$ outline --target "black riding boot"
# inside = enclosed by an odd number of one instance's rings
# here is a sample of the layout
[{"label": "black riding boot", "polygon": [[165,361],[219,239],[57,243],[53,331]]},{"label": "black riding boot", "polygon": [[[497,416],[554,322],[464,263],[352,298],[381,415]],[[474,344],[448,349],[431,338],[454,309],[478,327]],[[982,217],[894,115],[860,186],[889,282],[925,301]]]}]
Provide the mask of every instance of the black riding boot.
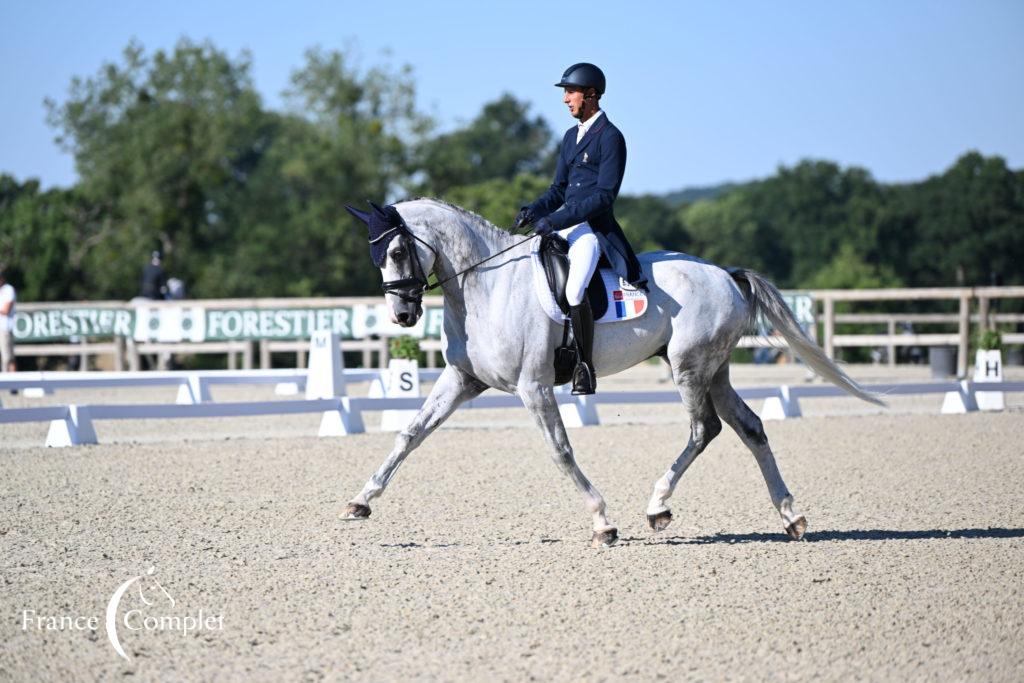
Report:
[{"label": "black riding boot", "polygon": [[596,376],[592,361],[592,356],[594,324],[593,315],[589,300],[585,299],[580,305],[570,307],[569,314],[577,352],[577,362],[573,375],[573,395],[585,395],[594,394],[596,389]]}]

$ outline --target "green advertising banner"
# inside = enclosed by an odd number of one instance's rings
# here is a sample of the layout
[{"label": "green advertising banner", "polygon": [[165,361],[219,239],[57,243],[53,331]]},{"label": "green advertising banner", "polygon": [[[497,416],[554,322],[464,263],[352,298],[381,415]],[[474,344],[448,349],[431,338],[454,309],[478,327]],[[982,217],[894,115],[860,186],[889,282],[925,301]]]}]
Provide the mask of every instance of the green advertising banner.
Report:
[{"label": "green advertising banner", "polygon": [[131,337],[134,327],[135,313],[130,309],[121,309],[77,307],[73,308],[23,312],[19,311],[15,313],[13,334],[16,341],[25,342],[66,341],[74,337],[112,337],[116,336]]},{"label": "green advertising banner", "polygon": [[[443,307],[425,306],[423,315],[415,327],[405,329],[391,322],[385,303],[317,308],[308,307],[298,308],[206,308],[189,301],[179,306],[126,306],[122,309],[69,306],[65,308],[16,312],[13,333],[16,341],[25,343],[63,341],[81,337],[129,337],[141,342],[182,342],[308,339],[316,330],[330,330],[345,340],[408,335],[421,338],[440,338],[443,326]],[[814,323],[813,298],[805,293],[790,293],[783,296],[800,324],[806,326]]]},{"label": "green advertising banner", "polygon": [[337,334],[343,339],[362,339],[370,337],[392,337],[406,335],[417,337],[440,338],[443,321],[443,307],[427,306],[419,322],[413,328],[404,328],[391,322],[386,304],[373,305],[360,304],[328,308],[243,308],[153,307],[140,306],[135,311],[133,336],[136,341],[224,341],[308,339],[314,331],[328,330]]}]

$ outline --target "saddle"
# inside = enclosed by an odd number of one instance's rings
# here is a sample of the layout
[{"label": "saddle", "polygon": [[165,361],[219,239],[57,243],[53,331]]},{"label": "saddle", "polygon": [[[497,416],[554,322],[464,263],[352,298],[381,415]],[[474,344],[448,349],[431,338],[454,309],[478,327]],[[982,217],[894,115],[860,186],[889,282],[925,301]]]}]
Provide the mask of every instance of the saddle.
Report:
[{"label": "saddle", "polygon": [[[565,294],[567,279],[569,270],[568,241],[554,233],[541,237],[540,255],[549,288],[559,308],[564,315],[568,315],[569,307]],[[608,307],[607,289],[601,276],[601,269],[610,269],[611,265],[602,253],[588,286],[586,295],[591,307],[595,320],[602,318]]]},{"label": "saddle", "polygon": [[[576,352],[568,317],[569,308],[565,295],[565,289],[569,268],[567,240],[556,234],[549,234],[535,240],[532,247],[534,286],[539,303],[553,321],[563,325],[563,339],[555,354],[556,384],[563,384],[571,380],[573,370],[576,364]],[[643,290],[637,290],[619,278],[603,253],[587,288],[586,296],[596,324],[605,324],[631,320],[642,316],[647,310],[647,297]]]}]

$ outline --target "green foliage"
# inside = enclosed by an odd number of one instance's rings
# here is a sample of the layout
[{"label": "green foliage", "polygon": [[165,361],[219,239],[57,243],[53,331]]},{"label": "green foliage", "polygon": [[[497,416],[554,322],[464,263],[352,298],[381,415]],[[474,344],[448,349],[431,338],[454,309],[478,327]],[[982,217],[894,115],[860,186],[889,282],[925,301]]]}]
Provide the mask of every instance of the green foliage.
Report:
[{"label": "green foliage", "polygon": [[470,186],[493,180],[511,181],[521,174],[550,175],[554,168],[553,132],[541,116],[529,117],[529,105],[506,93],[496,101],[485,104],[479,115],[465,127],[426,141],[419,151],[419,169],[425,176],[420,192],[447,199],[452,188]]},{"label": "green foliage", "polygon": [[6,262],[11,270],[10,280],[17,287],[19,299],[26,301],[45,301],[96,298],[83,284],[86,258],[95,245],[92,228],[97,220],[96,210],[82,198],[78,190],[52,190],[40,193],[38,182],[34,180],[21,184],[8,175],[0,175],[0,262]]},{"label": "green foliage", "polygon": [[389,352],[391,357],[398,359],[404,359],[415,360],[422,363],[425,359],[425,354],[421,350],[419,342],[416,338],[406,335],[391,338],[389,345]]},{"label": "green foliage", "polygon": [[550,186],[550,178],[523,173],[516,176],[512,179],[496,178],[472,185],[452,188],[447,192],[445,199],[482,216],[497,226],[510,229],[513,221],[521,206],[533,201]]},{"label": "green foliage", "polygon": [[622,196],[617,199],[614,209],[616,216],[636,251],[663,250],[686,251],[690,244],[690,237],[684,228],[678,214],[667,201],[660,197],[650,194],[637,196]]},{"label": "green foliage", "polygon": [[998,350],[1002,348],[1002,336],[998,330],[985,330],[978,333],[977,344],[978,350]]},{"label": "green foliage", "polygon": [[855,289],[878,288],[894,288],[903,286],[900,279],[888,266],[870,264],[865,261],[855,247],[849,243],[843,243],[832,260],[824,266],[808,280],[807,286],[816,289]]},{"label": "green foliage", "polygon": [[292,113],[267,112],[252,83],[248,56],[232,59],[208,43],[197,44],[183,38],[171,53],[159,51],[150,57],[135,43],[126,48],[121,64],[106,64],[94,78],[74,80],[66,103],[49,103],[51,123],[61,132],[60,139],[74,155],[82,179],[79,189],[98,216],[85,226],[84,243],[90,245],[81,268],[91,297],[129,298],[137,292],[140,269],[154,248],[163,252],[168,273],[186,280],[192,297],[355,294],[373,292],[379,277],[367,260],[363,228],[344,212],[344,203],[366,197],[381,199],[408,178],[409,150],[430,122],[413,111],[413,85],[407,69],[394,72],[379,67],[360,74],[341,53],[308,52],[305,65],[294,73],[287,97]]},{"label": "green foliage", "polygon": [[911,238],[908,242],[907,266],[915,273],[915,282],[922,285],[978,285],[1024,283],[1024,179],[1024,172],[1010,170],[1001,157],[984,157],[975,151],[964,155],[944,174],[932,177],[917,185],[899,187],[894,203],[904,229]]}]

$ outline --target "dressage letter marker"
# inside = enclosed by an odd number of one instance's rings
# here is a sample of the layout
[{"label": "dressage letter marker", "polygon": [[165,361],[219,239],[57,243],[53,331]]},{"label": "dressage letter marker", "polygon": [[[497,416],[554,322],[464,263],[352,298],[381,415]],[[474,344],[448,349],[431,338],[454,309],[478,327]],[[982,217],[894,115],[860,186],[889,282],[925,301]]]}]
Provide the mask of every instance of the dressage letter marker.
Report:
[{"label": "dressage letter marker", "polygon": [[[388,366],[388,371],[385,379],[384,396],[388,398],[416,398],[420,396],[418,361],[406,359],[390,359]],[[381,419],[381,431],[402,431],[417,414],[418,410],[405,410],[390,409],[382,411]]]},{"label": "dressage letter marker", "polygon": [[[976,355],[976,365],[974,377],[974,381],[980,385],[986,383],[1003,381],[1003,377],[1001,357],[1001,350],[977,350]],[[978,409],[984,411],[1000,411],[1005,409],[1004,393],[1000,391],[982,391],[980,386],[975,394]]]}]

